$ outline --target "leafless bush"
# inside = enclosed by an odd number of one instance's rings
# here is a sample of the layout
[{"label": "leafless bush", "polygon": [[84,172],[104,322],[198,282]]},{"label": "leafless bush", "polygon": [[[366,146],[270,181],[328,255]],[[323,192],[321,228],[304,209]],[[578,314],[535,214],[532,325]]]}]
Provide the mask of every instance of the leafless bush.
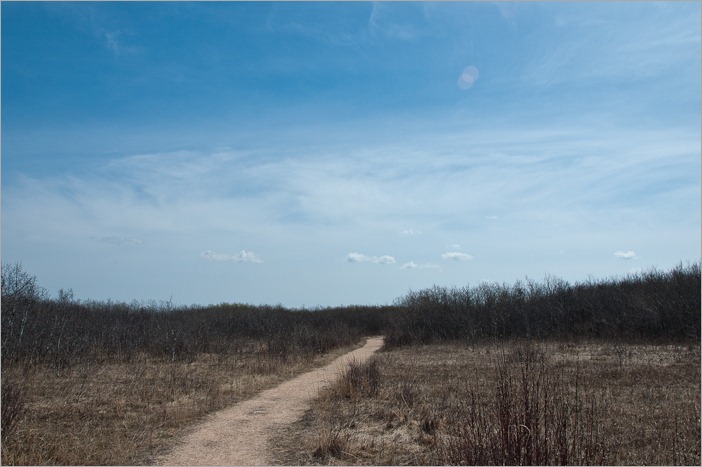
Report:
[{"label": "leafless bush", "polygon": [[602,442],[602,430],[594,398],[588,398],[578,391],[579,381],[575,380],[575,388],[568,387],[561,372],[549,363],[543,351],[531,345],[520,345],[511,352],[502,354],[496,365],[498,375],[493,400],[488,405],[480,401],[473,393],[463,409],[453,417],[447,428],[448,436],[444,440],[440,455],[441,463],[456,465],[586,465],[603,464],[607,462],[607,453]]},{"label": "leafless bush", "polygon": [[348,362],[346,369],[334,386],[334,392],[338,395],[345,398],[371,397],[377,394],[381,378],[377,361],[371,359],[364,363],[360,363],[355,359]]}]

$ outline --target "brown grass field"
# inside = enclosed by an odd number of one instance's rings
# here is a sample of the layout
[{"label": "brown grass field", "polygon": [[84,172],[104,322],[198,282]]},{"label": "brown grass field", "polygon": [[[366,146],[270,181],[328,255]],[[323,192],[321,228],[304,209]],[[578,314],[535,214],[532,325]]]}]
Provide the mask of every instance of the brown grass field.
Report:
[{"label": "brown grass field", "polygon": [[175,439],[205,414],[228,406],[312,368],[326,363],[351,349],[347,347],[316,357],[289,356],[285,361],[270,356],[262,342],[251,340],[238,354],[224,355],[199,354],[193,362],[170,362],[144,357],[129,363],[80,364],[59,370],[40,366],[27,369],[3,367],[3,411],[12,411],[18,401],[6,394],[15,390],[25,403],[10,432],[3,434],[2,465],[149,465],[153,456],[167,449]]},{"label": "brown grass field", "polygon": [[277,463],[287,465],[452,465],[525,464],[700,465],[700,344],[675,345],[628,344],[596,342],[567,343],[555,342],[530,343],[512,341],[504,343],[414,345],[381,352],[366,366],[351,365],[338,384],[329,389],[302,421],[281,431],[275,451]]},{"label": "brown grass field", "polygon": [[[412,345],[381,352],[367,365],[350,365],[337,384],[328,389],[301,421],[280,431],[273,449],[277,465],[452,465],[525,464],[700,465],[700,345],[674,345],[506,341],[501,343]],[[192,362],[170,362],[144,357],[128,363],[74,365],[60,370],[39,366],[27,369],[3,367],[3,411],[13,410],[12,390],[19,390],[24,408],[4,438],[1,463],[19,465],[125,465],[148,464],[205,414],[221,409],[346,352],[348,347],[315,358],[289,357],[285,362],[270,355],[261,343],[253,340],[237,355],[200,355]]]}]

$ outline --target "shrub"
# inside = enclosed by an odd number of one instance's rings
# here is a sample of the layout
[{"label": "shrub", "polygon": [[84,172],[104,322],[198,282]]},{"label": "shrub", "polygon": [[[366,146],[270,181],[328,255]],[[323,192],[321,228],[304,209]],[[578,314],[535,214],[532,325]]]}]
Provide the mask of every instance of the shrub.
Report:
[{"label": "shrub", "polygon": [[474,392],[464,408],[449,425],[448,433],[441,450],[441,463],[456,465],[590,465],[607,463],[607,453],[602,442],[602,431],[594,399],[587,399],[578,389],[578,381],[573,391],[564,384],[563,374],[547,360],[546,355],[536,347],[529,345],[520,345],[512,353],[504,353],[497,363],[498,376],[492,404],[480,403]]},{"label": "shrub", "polygon": [[380,373],[378,364],[376,360],[372,358],[363,364],[354,359],[348,362],[347,367],[336,384],[334,391],[339,395],[345,398],[372,397],[378,393],[378,389],[380,385]]}]

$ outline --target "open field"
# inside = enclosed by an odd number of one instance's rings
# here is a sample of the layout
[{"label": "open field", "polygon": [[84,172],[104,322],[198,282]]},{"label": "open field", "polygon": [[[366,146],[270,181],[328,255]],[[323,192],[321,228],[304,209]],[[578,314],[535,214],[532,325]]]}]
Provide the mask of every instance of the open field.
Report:
[{"label": "open field", "polygon": [[227,407],[312,368],[326,363],[351,348],[346,346],[320,356],[292,357],[285,361],[269,356],[264,346],[254,340],[241,353],[225,356],[201,354],[193,362],[171,362],[142,357],[128,363],[82,364],[58,371],[44,366],[21,370],[3,368],[3,411],[12,409],[12,400],[4,397],[9,387],[22,391],[23,405],[21,416],[12,429],[12,436],[5,438],[2,448],[2,463],[18,465],[97,465],[101,464],[124,465],[149,464],[152,456],[168,448],[176,437],[182,434],[204,414]]},{"label": "open field", "polygon": [[334,387],[330,388],[305,418],[278,435],[277,462],[288,465],[446,465],[531,464],[700,465],[700,344],[677,345],[625,344],[593,341],[576,343],[549,342],[533,343],[511,341],[502,343],[412,345],[379,353],[369,366],[354,369]]}]

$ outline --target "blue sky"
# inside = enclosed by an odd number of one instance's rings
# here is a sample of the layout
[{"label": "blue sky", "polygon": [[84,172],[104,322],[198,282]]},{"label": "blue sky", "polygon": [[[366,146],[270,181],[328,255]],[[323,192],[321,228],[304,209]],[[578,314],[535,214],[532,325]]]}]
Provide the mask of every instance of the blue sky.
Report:
[{"label": "blue sky", "polygon": [[663,269],[700,258],[700,2],[490,3],[218,3],[2,3],[2,262],[20,262],[52,293],[71,287],[79,299],[171,300],[179,305],[236,302],[306,307],[355,304],[386,304],[410,291],[438,285],[461,286],[557,275],[571,282],[620,275],[654,266]]}]

